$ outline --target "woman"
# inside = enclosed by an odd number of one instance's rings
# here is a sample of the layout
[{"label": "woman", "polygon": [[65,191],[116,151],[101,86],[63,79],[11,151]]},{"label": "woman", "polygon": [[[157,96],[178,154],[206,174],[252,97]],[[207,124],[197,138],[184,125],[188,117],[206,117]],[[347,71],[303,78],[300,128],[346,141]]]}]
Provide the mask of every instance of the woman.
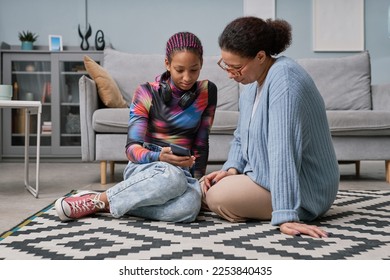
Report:
[{"label": "woman", "polygon": [[305,221],[311,221],[321,216],[332,206],[338,190],[339,170],[327,121],[324,103],[313,81],[303,68],[291,59],[283,56],[275,58],[291,44],[291,27],[285,20],[264,20],[253,17],[242,17],[229,23],[218,39],[222,57],[218,65],[227,72],[230,78],[247,86],[240,96],[240,117],[228,157],[221,171],[217,171],[205,176],[202,186],[205,206],[231,222],[244,221],[248,219],[271,220],[272,225],[278,225],[283,233],[291,235],[305,234],[315,237],[326,237],[327,233],[317,227],[304,224]]},{"label": "woman", "polygon": [[[176,222],[190,222],[195,220],[201,206],[201,190],[197,178],[204,176],[208,157],[208,144],[209,132],[213,122],[217,99],[217,90],[215,85],[208,80],[197,81],[202,67],[203,57],[203,50],[201,42],[194,34],[187,32],[180,32],[172,36],[167,42],[165,64],[167,71],[158,77],[155,82],[143,84],[136,89],[130,109],[130,115],[126,151],[129,162],[124,171],[124,180],[102,193],[86,191],[70,197],[63,197],[58,199],[55,204],[58,215],[62,221],[80,218],[101,211],[109,212],[115,217],[130,215],[156,220]],[[189,149],[192,154],[184,156],[174,155],[169,145],[173,143]]]}]

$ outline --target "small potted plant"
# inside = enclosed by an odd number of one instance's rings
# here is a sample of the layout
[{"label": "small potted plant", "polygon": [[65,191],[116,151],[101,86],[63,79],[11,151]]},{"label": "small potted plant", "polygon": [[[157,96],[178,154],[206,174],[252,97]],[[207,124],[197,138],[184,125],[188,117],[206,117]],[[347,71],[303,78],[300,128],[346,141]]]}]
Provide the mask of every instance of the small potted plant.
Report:
[{"label": "small potted plant", "polygon": [[23,50],[32,50],[33,48],[33,43],[37,40],[38,36],[38,35],[29,31],[21,31],[23,32],[19,32],[19,39],[22,43],[21,48]]}]

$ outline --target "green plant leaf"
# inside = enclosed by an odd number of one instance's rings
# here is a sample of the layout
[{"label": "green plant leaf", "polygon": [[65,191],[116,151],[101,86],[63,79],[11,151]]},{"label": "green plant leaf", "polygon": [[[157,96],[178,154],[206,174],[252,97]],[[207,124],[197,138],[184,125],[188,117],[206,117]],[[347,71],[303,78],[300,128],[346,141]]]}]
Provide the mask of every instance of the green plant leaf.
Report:
[{"label": "green plant leaf", "polygon": [[18,33],[19,40],[23,42],[24,41],[35,42],[37,40],[38,36],[36,33],[31,33],[33,32],[26,30],[28,31],[23,31]]}]

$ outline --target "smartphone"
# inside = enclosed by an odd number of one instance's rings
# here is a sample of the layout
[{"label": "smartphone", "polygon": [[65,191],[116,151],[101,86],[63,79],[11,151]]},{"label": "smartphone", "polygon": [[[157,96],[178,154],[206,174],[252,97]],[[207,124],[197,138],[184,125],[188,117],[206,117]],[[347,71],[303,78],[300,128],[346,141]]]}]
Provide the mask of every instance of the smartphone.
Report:
[{"label": "smartphone", "polygon": [[171,143],[170,145],[172,153],[179,156],[191,156],[191,153],[189,149],[178,145],[174,144]]}]

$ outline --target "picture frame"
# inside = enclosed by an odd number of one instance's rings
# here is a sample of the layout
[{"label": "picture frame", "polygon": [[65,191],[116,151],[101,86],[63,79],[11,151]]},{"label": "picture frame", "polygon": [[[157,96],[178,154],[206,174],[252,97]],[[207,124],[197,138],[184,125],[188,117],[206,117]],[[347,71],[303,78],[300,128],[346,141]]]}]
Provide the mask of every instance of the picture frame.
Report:
[{"label": "picture frame", "polygon": [[271,18],[271,19],[275,19],[275,0],[243,0],[243,11],[245,16],[255,16],[263,19],[264,20]]},{"label": "picture frame", "polygon": [[49,35],[49,50],[52,51],[63,51],[62,36],[60,35]]},{"label": "picture frame", "polygon": [[364,28],[364,0],[313,0],[313,50],[316,52],[359,52],[364,50],[364,43],[365,39]]}]

